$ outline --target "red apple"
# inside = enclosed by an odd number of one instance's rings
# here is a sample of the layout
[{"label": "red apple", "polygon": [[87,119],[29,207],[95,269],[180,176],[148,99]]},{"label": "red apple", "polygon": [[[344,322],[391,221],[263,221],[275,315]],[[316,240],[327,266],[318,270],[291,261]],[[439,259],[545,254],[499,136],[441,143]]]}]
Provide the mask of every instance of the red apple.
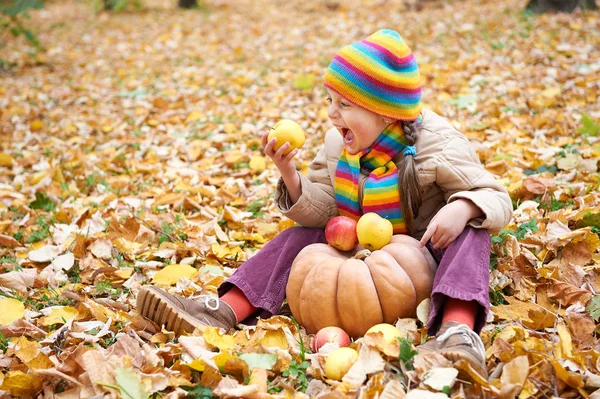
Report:
[{"label": "red apple", "polygon": [[322,329],[317,332],[312,342],[312,348],[315,353],[324,345],[328,343],[337,343],[341,347],[345,347],[351,344],[350,338],[346,332],[342,329],[338,327],[332,326],[322,328]]},{"label": "red apple", "polygon": [[357,229],[356,231],[357,221],[347,216],[338,216],[331,219],[326,225],[325,232],[326,240],[330,246],[341,251],[349,251],[355,248],[358,242]]}]

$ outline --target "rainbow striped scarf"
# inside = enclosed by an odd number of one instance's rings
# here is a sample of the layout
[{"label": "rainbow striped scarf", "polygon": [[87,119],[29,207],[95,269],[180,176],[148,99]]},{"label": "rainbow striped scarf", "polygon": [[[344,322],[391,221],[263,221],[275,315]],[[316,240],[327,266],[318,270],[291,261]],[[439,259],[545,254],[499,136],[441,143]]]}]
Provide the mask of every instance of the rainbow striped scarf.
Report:
[{"label": "rainbow striped scarf", "polygon": [[[386,127],[371,147],[356,154],[350,154],[344,149],[337,164],[336,173],[334,181],[335,197],[340,215],[347,216],[357,220],[365,213],[374,212],[392,222],[394,234],[408,232],[402,214],[398,182],[398,170],[392,159],[405,148],[407,144],[404,135],[401,121],[396,121]],[[363,194],[362,209],[358,202],[360,167],[364,167],[371,171],[364,186]]]}]

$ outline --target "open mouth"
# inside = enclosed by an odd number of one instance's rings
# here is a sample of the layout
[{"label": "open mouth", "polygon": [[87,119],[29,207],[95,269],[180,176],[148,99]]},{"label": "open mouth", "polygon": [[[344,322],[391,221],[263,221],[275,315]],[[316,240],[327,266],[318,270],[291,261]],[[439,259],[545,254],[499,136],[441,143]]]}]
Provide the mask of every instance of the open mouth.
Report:
[{"label": "open mouth", "polygon": [[340,127],[338,128],[342,136],[345,145],[347,146],[351,144],[354,138],[354,133],[349,129],[344,127]]}]

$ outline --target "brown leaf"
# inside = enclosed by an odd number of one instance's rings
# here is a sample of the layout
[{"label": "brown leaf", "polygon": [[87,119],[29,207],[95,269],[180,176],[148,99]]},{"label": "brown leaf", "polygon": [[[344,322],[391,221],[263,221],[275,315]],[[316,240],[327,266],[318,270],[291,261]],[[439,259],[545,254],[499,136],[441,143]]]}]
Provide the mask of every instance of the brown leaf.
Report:
[{"label": "brown leaf", "polygon": [[576,287],[581,287],[585,278],[586,274],[582,267],[574,264],[566,263],[561,263],[558,269],[559,273],[558,275],[561,281],[568,283]]},{"label": "brown leaf", "polygon": [[550,178],[542,178],[538,176],[528,176],[523,183],[525,188],[530,192],[537,195],[542,195],[546,193],[548,189],[554,187],[554,180]]},{"label": "brown leaf", "polygon": [[[0,275],[0,286],[5,288],[14,289],[18,291],[26,291],[34,286],[36,278],[38,274],[37,269],[29,268],[19,271],[14,271]],[[42,285],[41,281],[39,284]]]},{"label": "brown leaf", "polygon": [[17,247],[21,245],[14,237],[2,234],[0,234],[0,246],[3,246],[11,248]]},{"label": "brown leaf", "polygon": [[571,242],[566,246],[562,250],[562,256],[561,261],[564,260],[565,262],[577,265],[582,266],[589,264],[592,260],[592,253],[589,248],[586,242],[582,242],[576,243]]},{"label": "brown leaf", "polygon": [[564,307],[567,307],[578,302],[585,306],[592,298],[592,293],[586,290],[577,287],[571,284],[556,280],[552,280],[548,287],[548,298],[556,300]]},{"label": "brown leaf", "polygon": [[590,348],[594,345],[596,341],[594,338],[594,332],[596,328],[596,324],[590,316],[584,314],[572,312],[567,312],[565,319],[572,337],[577,341],[582,348]]}]

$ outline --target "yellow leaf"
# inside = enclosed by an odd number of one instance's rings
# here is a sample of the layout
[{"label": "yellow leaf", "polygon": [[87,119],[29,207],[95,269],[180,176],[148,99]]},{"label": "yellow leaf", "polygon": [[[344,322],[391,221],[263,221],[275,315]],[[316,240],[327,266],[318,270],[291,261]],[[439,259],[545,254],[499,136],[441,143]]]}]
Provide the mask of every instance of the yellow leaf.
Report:
[{"label": "yellow leaf", "polygon": [[203,337],[206,343],[213,346],[218,348],[223,351],[234,348],[236,344],[236,341],[234,337],[226,334],[220,334],[219,328],[213,327],[207,327],[203,333]]},{"label": "yellow leaf", "polygon": [[50,313],[46,316],[40,318],[38,324],[43,326],[47,326],[55,324],[63,324],[68,322],[76,317],[78,313],[77,309],[71,307],[65,306],[58,306],[52,308]]},{"label": "yellow leaf", "polygon": [[10,167],[13,163],[13,159],[10,154],[0,152],[0,166]]},{"label": "yellow leaf", "polygon": [[42,388],[42,379],[32,374],[26,374],[21,371],[9,371],[6,375],[0,389],[5,390],[9,390],[13,396],[22,396],[31,395],[38,391]]},{"label": "yellow leaf", "polygon": [[219,369],[222,369],[229,360],[233,358],[233,356],[227,351],[223,351],[213,358],[215,359],[214,360]]},{"label": "yellow leaf", "polygon": [[225,162],[230,165],[233,165],[239,162],[243,161],[247,159],[245,154],[238,150],[232,150],[234,151],[229,151],[225,157]]},{"label": "yellow leaf", "polygon": [[259,389],[259,392],[266,393],[267,391],[267,383],[268,381],[267,370],[259,368],[254,368],[251,372],[250,381],[249,379],[248,385],[257,385]]},{"label": "yellow leaf", "polygon": [[38,355],[40,347],[38,342],[34,341],[30,341],[24,337],[19,337],[15,342],[15,354],[23,363],[27,363],[34,359]]},{"label": "yellow leaf", "polygon": [[114,274],[124,279],[128,279],[133,274],[133,270],[121,269],[114,273]]},{"label": "yellow leaf", "polygon": [[[255,228],[257,232],[261,235],[265,237],[271,237],[279,233],[280,229],[280,227],[278,224],[274,223],[257,222],[256,224],[255,222]],[[292,223],[296,223],[294,222],[292,221]]]},{"label": "yellow leaf", "polygon": [[573,357],[572,348],[572,340],[571,336],[563,322],[557,325],[557,332],[560,338],[560,348],[562,356],[558,357],[569,358]]},{"label": "yellow leaf", "polygon": [[105,125],[101,127],[102,132],[106,133],[110,133],[113,129],[113,127],[109,125]]},{"label": "yellow leaf", "polygon": [[252,170],[257,172],[261,172],[265,170],[266,168],[266,160],[261,156],[252,156],[250,160],[249,165]]},{"label": "yellow leaf", "polygon": [[235,132],[237,130],[236,126],[232,123],[227,123],[223,126],[223,130],[228,134],[231,134]]},{"label": "yellow leaf", "polygon": [[48,369],[54,367],[54,363],[45,355],[43,353],[39,353],[35,358],[25,364],[32,370],[41,369]]},{"label": "yellow leaf", "polygon": [[121,321],[125,320],[123,314],[115,312],[100,304],[90,299],[86,299],[84,303],[91,313],[95,319],[100,320],[98,321],[106,322],[111,318],[113,322],[116,321]]},{"label": "yellow leaf", "polygon": [[582,388],[584,385],[581,375],[571,373],[560,364],[558,360],[554,358],[549,359],[553,366],[556,373],[557,378],[573,388]]},{"label": "yellow leaf", "polygon": [[552,98],[555,97],[561,93],[561,91],[560,87],[553,87],[547,89],[542,92],[542,95],[548,98]]},{"label": "yellow leaf", "polygon": [[182,365],[184,365],[193,369],[200,372],[204,372],[206,367],[204,361],[198,358],[191,361],[193,362],[187,363],[182,363]]},{"label": "yellow leaf", "polygon": [[524,399],[533,397],[538,391],[538,390],[532,382],[528,379],[527,381],[526,379],[524,386],[522,390],[519,394],[518,399]]},{"label": "yellow leaf", "polygon": [[0,300],[0,325],[7,326],[11,324],[15,321],[23,317],[24,315],[25,308],[22,302],[16,299],[12,298],[5,298]]},{"label": "yellow leaf", "polygon": [[161,284],[172,285],[176,284],[179,279],[183,277],[190,279],[197,274],[197,270],[194,267],[187,265],[172,264],[167,266],[155,274],[152,280],[154,284],[155,283]]},{"label": "yellow leaf", "polygon": [[182,193],[165,193],[155,198],[154,202],[153,203],[154,206],[167,205],[171,205],[184,199],[184,194]]},{"label": "yellow leaf", "polygon": [[42,171],[32,175],[30,179],[30,184],[32,185],[36,185],[46,177],[49,176],[49,171]]},{"label": "yellow leaf", "polygon": [[32,121],[30,125],[31,130],[36,131],[41,130],[44,126],[43,122],[37,119],[33,121]]},{"label": "yellow leaf", "polygon": [[288,344],[285,334],[282,330],[266,330],[263,338],[259,341],[262,346],[271,348],[276,347],[284,349],[287,349],[289,345]]},{"label": "yellow leaf", "polygon": [[201,112],[197,111],[193,111],[187,116],[186,120],[187,122],[191,122],[204,118],[204,116]]},{"label": "yellow leaf", "polygon": [[158,126],[159,122],[157,120],[153,119],[149,119],[147,122],[148,125],[152,127],[154,127]]},{"label": "yellow leaf", "polygon": [[218,259],[222,259],[231,260],[237,261],[241,259],[245,256],[244,252],[237,246],[232,248],[225,246],[220,245],[215,243],[211,245],[211,249],[213,253]]},{"label": "yellow leaf", "polygon": [[61,184],[65,183],[64,174],[63,176],[62,171],[59,165],[58,164],[54,172],[53,179],[55,181]]}]

